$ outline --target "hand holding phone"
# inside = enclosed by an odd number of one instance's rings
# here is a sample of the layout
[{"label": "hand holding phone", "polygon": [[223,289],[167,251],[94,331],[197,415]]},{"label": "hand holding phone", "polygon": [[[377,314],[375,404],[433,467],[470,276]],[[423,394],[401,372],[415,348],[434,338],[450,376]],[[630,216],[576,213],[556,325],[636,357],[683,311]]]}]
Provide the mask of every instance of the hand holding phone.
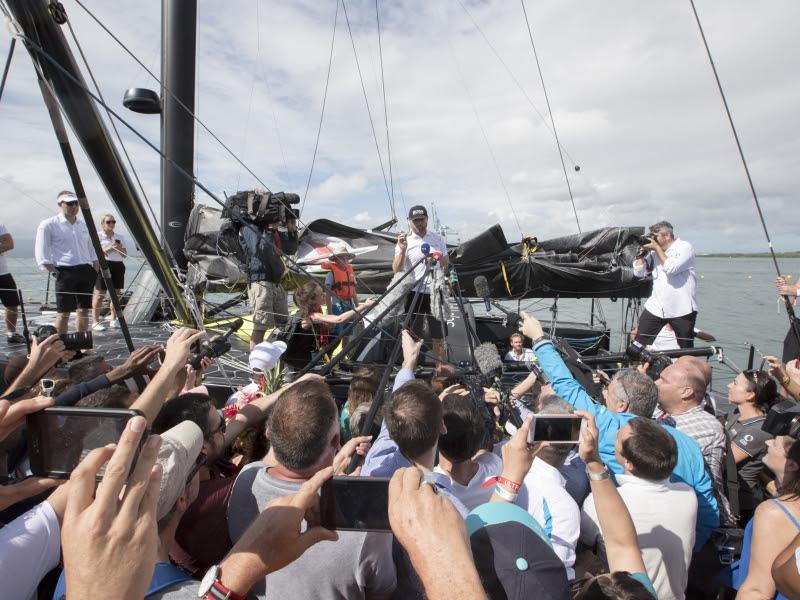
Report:
[{"label": "hand holding phone", "polygon": [[322,527],[333,530],[372,531],[386,532],[391,531],[388,513],[388,494],[389,478],[358,477],[338,476],[326,481],[322,486],[320,501],[320,514]]},{"label": "hand holding phone", "polygon": [[580,439],[580,434],[582,417],[577,415],[567,414],[535,414],[533,418],[528,437],[528,443],[532,444],[542,442],[546,442],[549,444],[577,444]]}]

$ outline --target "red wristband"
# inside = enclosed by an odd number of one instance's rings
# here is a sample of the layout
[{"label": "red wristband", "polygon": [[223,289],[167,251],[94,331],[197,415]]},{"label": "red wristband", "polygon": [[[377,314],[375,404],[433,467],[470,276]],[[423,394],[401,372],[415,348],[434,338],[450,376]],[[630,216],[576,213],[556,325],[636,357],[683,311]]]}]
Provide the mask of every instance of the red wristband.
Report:
[{"label": "red wristband", "polygon": [[482,485],[482,488],[485,489],[496,483],[505,487],[513,493],[518,493],[521,486],[521,484],[512,481],[504,477],[500,476],[488,478]]}]

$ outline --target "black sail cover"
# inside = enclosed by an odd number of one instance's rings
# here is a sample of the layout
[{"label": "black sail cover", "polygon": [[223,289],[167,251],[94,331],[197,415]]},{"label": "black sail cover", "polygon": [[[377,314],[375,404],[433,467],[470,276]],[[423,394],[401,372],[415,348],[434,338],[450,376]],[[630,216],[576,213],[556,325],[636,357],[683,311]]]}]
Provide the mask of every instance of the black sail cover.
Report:
[{"label": "black sail cover", "polygon": [[[468,296],[475,296],[474,279],[480,275],[487,277],[493,299],[542,298],[621,298],[650,296],[651,280],[634,278],[631,266],[639,248],[638,239],[644,232],[644,227],[611,227],[543,241],[531,239],[519,244],[509,244],[500,226],[496,225],[458,246],[448,245],[451,264],[455,267],[463,293]],[[285,263],[293,276],[286,281],[290,286],[309,275],[322,280],[328,272],[320,266],[329,259],[333,248],[342,245],[355,256],[351,259],[360,293],[381,293],[391,280],[396,234],[354,228],[331,220],[321,219],[310,223],[301,231],[297,254]],[[207,290],[229,290],[245,285],[246,278],[235,227],[214,208],[197,204],[190,217],[184,254],[207,279]]]}]

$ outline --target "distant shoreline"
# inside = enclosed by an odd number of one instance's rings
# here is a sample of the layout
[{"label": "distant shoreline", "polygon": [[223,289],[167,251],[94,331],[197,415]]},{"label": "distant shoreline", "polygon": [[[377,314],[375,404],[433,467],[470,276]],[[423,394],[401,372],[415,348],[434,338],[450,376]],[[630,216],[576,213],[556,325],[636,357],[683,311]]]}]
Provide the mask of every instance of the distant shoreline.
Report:
[{"label": "distant shoreline", "polygon": [[[707,253],[699,254],[696,256],[703,258],[771,258],[772,254],[765,252],[761,252],[757,253]],[[800,251],[793,252],[780,252],[774,254],[778,258],[800,258]]]}]

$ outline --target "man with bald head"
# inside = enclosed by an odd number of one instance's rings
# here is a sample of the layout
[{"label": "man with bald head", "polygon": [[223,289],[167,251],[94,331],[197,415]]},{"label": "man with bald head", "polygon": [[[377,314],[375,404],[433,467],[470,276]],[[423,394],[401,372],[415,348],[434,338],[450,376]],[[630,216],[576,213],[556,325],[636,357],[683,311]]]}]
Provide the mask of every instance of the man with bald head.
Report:
[{"label": "man with bald head", "polygon": [[668,417],[675,423],[675,427],[696,441],[700,447],[706,464],[712,478],[717,497],[724,498],[723,461],[726,442],[724,430],[721,424],[715,417],[704,410],[703,405],[707,384],[703,373],[696,362],[680,360],[663,370],[656,382],[659,393],[659,405],[664,417]]}]

